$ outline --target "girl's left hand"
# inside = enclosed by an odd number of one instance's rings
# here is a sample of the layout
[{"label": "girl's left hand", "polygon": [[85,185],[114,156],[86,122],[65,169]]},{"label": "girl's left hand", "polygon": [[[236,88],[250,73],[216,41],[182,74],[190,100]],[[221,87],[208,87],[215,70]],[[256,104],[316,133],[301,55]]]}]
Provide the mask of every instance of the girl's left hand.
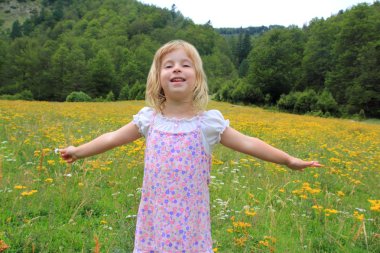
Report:
[{"label": "girl's left hand", "polygon": [[324,167],[319,162],[315,161],[304,161],[300,159],[292,157],[286,165],[291,169],[294,170],[302,171],[306,168],[309,167]]}]

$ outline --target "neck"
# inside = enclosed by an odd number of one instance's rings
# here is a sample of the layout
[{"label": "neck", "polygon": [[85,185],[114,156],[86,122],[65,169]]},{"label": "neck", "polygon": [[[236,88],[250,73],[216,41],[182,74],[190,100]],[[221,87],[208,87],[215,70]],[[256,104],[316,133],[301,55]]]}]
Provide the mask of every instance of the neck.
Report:
[{"label": "neck", "polygon": [[163,115],[167,117],[186,118],[195,116],[197,112],[192,102],[184,102],[170,101],[166,101],[164,105],[163,114]]}]

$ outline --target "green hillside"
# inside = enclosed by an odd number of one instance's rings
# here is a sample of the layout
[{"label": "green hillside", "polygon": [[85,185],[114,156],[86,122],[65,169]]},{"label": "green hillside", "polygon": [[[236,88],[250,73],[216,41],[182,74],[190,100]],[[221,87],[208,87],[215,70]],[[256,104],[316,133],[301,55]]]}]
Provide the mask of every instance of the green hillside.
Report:
[{"label": "green hillside", "polygon": [[73,91],[82,91],[96,101],[113,100],[140,99],[144,97],[146,77],[155,51],[164,43],[173,39],[184,39],[195,45],[202,57],[209,84],[210,93],[216,100],[273,107],[289,112],[302,114],[307,113],[327,117],[332,116],[380,117],[380,43],[380,4],[377,0],[372,4],[359,4],[326,19],[313,19],[303,28],[293,26],[285,27],[277,26],[237,29],[214,29],[210,23],[198,25],[175,8],[167,9],[143,4],[135,0],[44,0],[40,1],[1,1],[1,18],[3,25],[0,32],[0,99],[29,99],[55,101],[64,101]]},{"label": "green hillside", "polygon": [[18,0],[0,0],[0,20],[1,28],[5,30],[7,29],[11,29],[13,22],[17,20],[22,23],[27,19],[34,15],[38,14],[41,8],[41,0],[33,0],[35,1],[27,0],[22,1]]}]

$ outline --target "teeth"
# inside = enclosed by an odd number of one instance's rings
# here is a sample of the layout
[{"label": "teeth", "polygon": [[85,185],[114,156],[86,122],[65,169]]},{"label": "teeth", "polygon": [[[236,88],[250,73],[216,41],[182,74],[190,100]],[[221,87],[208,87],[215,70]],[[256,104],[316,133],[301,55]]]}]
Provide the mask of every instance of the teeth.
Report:
[{"label": "teeth", "polygon": [[184,79],[182,78],[173,78],[171,81],[175,82],[184,81]]}]

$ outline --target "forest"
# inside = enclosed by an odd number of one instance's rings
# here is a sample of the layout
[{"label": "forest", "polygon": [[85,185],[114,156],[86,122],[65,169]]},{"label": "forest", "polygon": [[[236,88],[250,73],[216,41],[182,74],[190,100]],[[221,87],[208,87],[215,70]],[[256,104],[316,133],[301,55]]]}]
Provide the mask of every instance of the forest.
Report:
[{"label": "forest", "polygon": [[172,39],[183,39],[195,45],[202,57],[209,84],[210,95],[215,100],[277,108],[283,111],[302,114],[307,113],[320,116],[348,117],[355,115],[366,117],[380,118],[380,2],[376,1],[372,4],[362,3],[341,11],[326,19],[314,18],[301,28],[296,26],[285,27],[276,25],[267,27],[229,28],[214,29],[211,22],[199,25],[183,15],[174,5],[169,9],[143,4],[135,0],[42,0],[38,11],[34,10],[30,17],[23,21],[15,20],[10,28],[0,27],[0,99],[14,99],[56,101],[75,101],[79,100],[106,101],[144,99],[146,79],[154,53],[163,44]]}]

